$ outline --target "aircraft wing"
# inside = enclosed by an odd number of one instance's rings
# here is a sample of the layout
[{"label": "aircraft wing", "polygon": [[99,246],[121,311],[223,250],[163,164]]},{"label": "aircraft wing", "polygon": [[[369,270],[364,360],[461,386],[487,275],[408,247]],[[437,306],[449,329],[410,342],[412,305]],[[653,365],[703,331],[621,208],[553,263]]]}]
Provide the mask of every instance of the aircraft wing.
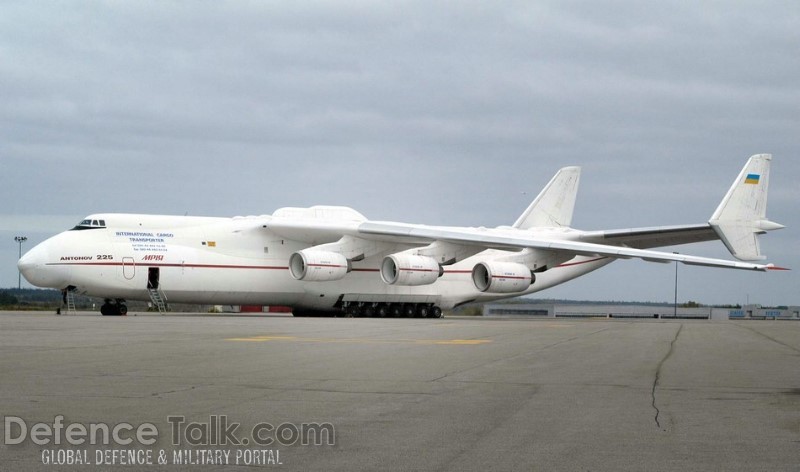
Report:
[{"label": "aircraft wing", "polygon": [[440,227],[384,222],[363,222],[358,227],[359,238],[384,241],[416,243],[440,241],[471,246],[477,246],[489,249],[519,250],[527,248],[554,251],[576,255],[599,256],[624,259],[637,258],[650,262],[668,263],[675,261],[691,265],[763,271],[775,268],[772,264],[766,265],[646,250],[621,246],[607,245],[588,242],[556,239],[542,239],[515,234],[514,235],[491,229]]}]

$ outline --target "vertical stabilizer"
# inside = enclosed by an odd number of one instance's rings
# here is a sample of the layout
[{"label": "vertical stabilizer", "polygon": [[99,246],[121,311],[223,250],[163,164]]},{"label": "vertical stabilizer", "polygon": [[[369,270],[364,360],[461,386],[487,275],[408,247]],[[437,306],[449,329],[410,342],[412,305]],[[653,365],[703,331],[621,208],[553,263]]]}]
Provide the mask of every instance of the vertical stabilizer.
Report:
[{"label": "vertical stabilizer", "polygon": [[734,257],[747,261],[762,260],[766,258],[761,254],[757,236],[767,231],[784,228],[783,226],[768,220],[766,214],[770,165],[772,157],[769,153],[751,156],[709,221],[710,224]]},{"label": "vertical stabilizer", "polygon": [[566,167],[559,170],[547,185],[514,224],[513,228],[526,229],[537,227],[570,227],[580,178],[581,167]]}]

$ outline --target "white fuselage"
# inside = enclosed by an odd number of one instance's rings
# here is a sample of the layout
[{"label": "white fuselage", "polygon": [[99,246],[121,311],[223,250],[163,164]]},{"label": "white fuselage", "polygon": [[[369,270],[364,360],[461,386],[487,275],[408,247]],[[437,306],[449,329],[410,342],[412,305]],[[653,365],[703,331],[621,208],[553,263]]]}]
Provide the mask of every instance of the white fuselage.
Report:
[{"label": "white fuselage", "polygon": [[78,228],[58,234],[32,249],[20,259],[19,267],[28,281],[37,286],[61,289],[72,287],[84,295],[113,299],[149,301],[148,283],[157,285],[171,303],[283,305],[302,308],[327,310],[345,302],[427,303],[447,308],[471,301],[482,301],[519,296],[548,288],[575,278],[608,264],[613,258],[594,256],[578,256],[536,275],[535,283],[523,291],[508,294],[484,293],[478,290],[472,280],[472,271],[478,261],[511,256],[516,252],[488,249],[444,268],[444,273],[435,283],[418,286],[388,285],[380,276],[381,262],[387,255],[408,249],[411,245],[395,244],[385,246],[380,252],[352,263],[352,271],[340,280],[320,282],[296,280],[289,271],[289,258],[294,252],[339,239],[338,233],[326,240],[324,232],[311,235],[293,234],[289,239],[284,231],[274,232],[269,229],[272,216],[216,218],[120,214],[91,215],[90,220],[103,221],[105,226]]}]

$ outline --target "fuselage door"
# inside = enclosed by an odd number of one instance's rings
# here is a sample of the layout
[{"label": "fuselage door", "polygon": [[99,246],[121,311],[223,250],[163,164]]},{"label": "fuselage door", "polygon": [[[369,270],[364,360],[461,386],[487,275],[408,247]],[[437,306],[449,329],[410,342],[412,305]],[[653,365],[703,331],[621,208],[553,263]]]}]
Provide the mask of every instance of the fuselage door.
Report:
[{"label": "fuselage door", "polygon": [[122,260],[123,274],[124,278],[128,280],[132,280],[135,276],[135,262],[134,258],[130,257],[123,257]]},{"label": "fuselage door", "polygon": [[148,267],[148,278],[147,289],[158,289],[160,280],[160,269],[157,267]]}]

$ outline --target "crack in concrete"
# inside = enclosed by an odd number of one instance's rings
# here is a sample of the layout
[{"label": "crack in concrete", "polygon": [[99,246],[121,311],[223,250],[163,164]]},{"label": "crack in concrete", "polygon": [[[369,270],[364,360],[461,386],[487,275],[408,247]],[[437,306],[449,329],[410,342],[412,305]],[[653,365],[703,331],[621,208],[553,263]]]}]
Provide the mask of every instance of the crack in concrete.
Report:
[{"label": "crack in concrete", "polygon": [[683,328],[683,324],[681,323],[678,329],[675,333],[674,337],[670,343],[669,349],[665,356],[660,361],[657,367],[651,391],[651,405],[655,412],[654,418],[657,428],[667,431],[666,429],[662,429],[660,421],[660,410],[657,405],[656,396],[656,390],[660,382],[662,367],[672,354],[674,350],[674,346]]}]

